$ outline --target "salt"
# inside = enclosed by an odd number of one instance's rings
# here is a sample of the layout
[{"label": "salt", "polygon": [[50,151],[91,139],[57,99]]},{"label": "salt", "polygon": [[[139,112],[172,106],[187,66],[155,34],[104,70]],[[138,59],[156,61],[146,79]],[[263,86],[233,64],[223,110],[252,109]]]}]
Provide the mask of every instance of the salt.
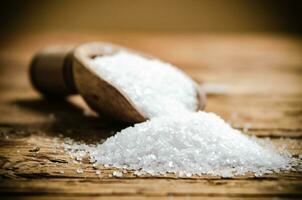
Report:
[{"label": "salt", "polygon": [[245,125],[244,123],[243,132],[247,133],[245,132],[249,132],[247,131],[251,128],[251,124],[247,123]]},{"label": "salt", "polygon": [[[127,128],[117,133],[105,141],[95,145],[88,145],[69,142],[64,145],[73,157],[79,158],[89,154],[93,161],[106,167],[115,167],[121,169],[134,170],[134,174],[138,176],[147,174],[164,176],[168,173],[174,173],[181,177],[188,177],[205,174],[226,177],[231,177],[244,174],[251,171],[257,176],[267,173],[277,172],[292,169],[292,156],[287,152],[280,153],[271,145],[256,138],[247,136],[232,127],[216,114],[201,111],[195,112],[197,103],[195,83],[182,72],[171,65],[158,60],[146,58],[127,52],[123,51],[109,56],[97,57],[91,61],[92,67],[98,74],[117,87],[132,100],[137,107],[151,119]],[[114,171],[112,175],[116,177],[122,177],[122,172]]]},{"label": "salt", "polygon": [[150,171],[154,174],[159,174],[169,172],[178,173],[189,177],[193,174],[199,175],[204,174],[217,175],[225,177],[230,177],[236,175],[241,175],[247,172],[252,172],[260,174],[268,170],[274,171],[280,169],[287,169],[291,158],[287,156],[278,154],[275,150],[266,147],[249,137],[234,129],[218,116],[214,113],[200,112],[194,113],[190,112],[180,115],[158,117],[125,129],[108,139],[105,143],[97,145],[93,148],[89,149],[90,153],[98,163],[119,168],[126,166],[129,169],[146,172]]},{"label": "salt", "polygon": [[114,171],[112,175],[116,177],[122,177],[123,176],[122,172],[116,171]]},{"label": "salt", "polygon": [[102,77],[123,91],[145,115],[151,118],[152,117],[175,113],[184,110],[188,110],[192,111],[196,110],[197,104],[197,99],[196,84],[186,75],[181,71],[170,64],[154,59],[145,58],[141,56],[131,53],[125,51],[121,51],[113,55],[107,56],[97,57],[91,60],[91,65],[93,70]]}]

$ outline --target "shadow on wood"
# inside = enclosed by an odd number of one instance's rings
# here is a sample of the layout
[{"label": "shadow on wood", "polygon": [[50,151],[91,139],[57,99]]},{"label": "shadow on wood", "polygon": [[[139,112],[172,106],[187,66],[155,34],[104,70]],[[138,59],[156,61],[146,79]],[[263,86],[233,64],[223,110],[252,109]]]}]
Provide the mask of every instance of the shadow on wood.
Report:
[{"label": "shadow on wood", "polygon": [[[20,125],[16,122],[11,124],[2,124],[0,125],[8,128],[8,131],[10,127],[18,127],[32,132],[32,130],[39,129],[39,132],[45,134],[53,136],[58,136],[69,137],[75,140],[83,140],[87,142],[97,142],[102,139],[105,139],[120,130],[127,126],[127,124],[123,124],[116,122],[105,116],[100,116],[96,117],[92,116],[85,116],[80,108],[66,101],[47,100],[42,98],[40,99],[31,99],[17,100],[9,103],[17,106],[19,108],[19,112],[24,112],[29,113],[33,115],[38,113],[31,123],[24,124],[20,119]],[[27,119],[31,117],[30,115],[26,115]],[[42,120],[37,120],[38,117]]]}]

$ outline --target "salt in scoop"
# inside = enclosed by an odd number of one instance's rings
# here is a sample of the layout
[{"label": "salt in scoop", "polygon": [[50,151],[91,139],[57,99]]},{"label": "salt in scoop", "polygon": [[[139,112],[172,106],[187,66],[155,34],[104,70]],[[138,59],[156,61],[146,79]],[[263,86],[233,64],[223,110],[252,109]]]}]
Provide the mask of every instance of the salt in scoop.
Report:
[{"label": "salt in scoop", "polygon": [[[30,67],[30,76],[33,86],[46,97],[57,98],[65,97],[69,95],[79,93],[85,100],[92,109],[102,114],[106,114],[115,119],[123,122],[136,123],[145,121],[149,118],[143,111],[138,108],[128,95],[112,82],[110,82],[94,71],[91,66],[91,60],[97,57],[114,55],[118,52],[123,51],[134,53],[148,59],[153,59],[154,57],[123,47],[107,43],[95,42],[74,46],[51,46],[44,49],[37,53],[32,60]],[[206,99],[205,94],[195,82],[196,96],[197,101],[196,110],[202,110],[205,106]]]}]

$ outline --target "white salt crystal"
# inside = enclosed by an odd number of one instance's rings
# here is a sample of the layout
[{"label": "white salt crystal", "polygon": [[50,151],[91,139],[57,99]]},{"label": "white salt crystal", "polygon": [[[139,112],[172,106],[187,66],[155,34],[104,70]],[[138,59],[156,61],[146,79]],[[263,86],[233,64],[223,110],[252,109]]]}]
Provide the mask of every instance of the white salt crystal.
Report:
[{"label": "white salt crystal", "polygon": [[93,163],[92,165],[93,169],[98,169],[98,167],[96,163]]},{"label": "white salt crystal", "polygon": [[138,170],[139,171],[134,171],[134,175],[141,176],[145,174],[143,172]]},{"label": "white salt crystal", "polygon": [[185,173],[186,178],[187,177],[191,177],[192,175],[192,173]]},{"label": "white salt crystal", "polygon": [[122,177],[123,175],[123,173],[118,171],[114,171],[112,175],[116,177]]},{"label": "white salt crystal", "polygon": [[98,170],[95,171],[96,175],[100,175],[102,173]]},{"label": "white salt crystal", "polygon": [[80,174],[84,172],[83,169],[79,168],[75,170],[77,171],[76,172],[79,174]]},{"label": "white salt crystal", "polygon": [[179,171],[178,174],[179,177],[184,177],[185,175],[183,171]]},{"label": "white salt crystal", "polygon": [[243,132],[247,133],[246,132],[251,128],[251,124],[247,123],[245,125],[244,123]]},{"label": "white salt crystal", "polygon": [[76,161],[82,161],[82,157],[78,156],[76,157]]},{"label": "white salt crystal", "polygon": [[131,53],[124,51],[122,51],[112,55],[97,57],[91,60],[92,69],[102,77],[123,91],[143,113],[150,117],[160,116],[164,114],[173,114],[182,110],[196,110],[197,104],[197,95],[195,83],[186,75],[181,71],[170,64],[154,59],[147,58]]}]

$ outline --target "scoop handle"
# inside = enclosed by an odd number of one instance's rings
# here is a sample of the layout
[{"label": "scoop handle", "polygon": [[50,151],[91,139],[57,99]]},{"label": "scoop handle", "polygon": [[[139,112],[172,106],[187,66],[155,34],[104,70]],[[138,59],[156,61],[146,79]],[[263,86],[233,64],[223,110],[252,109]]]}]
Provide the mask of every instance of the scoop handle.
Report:
[{"label": "scoop handle", "polygon": [[29,74],[32,85],[40,92],[43,96],[53,98],[61,98],[71,94],[76,94],[77,90],[73,78],[72,66],[73,60],[73,54],[74,46],[51,46],[43,49],[34,56],[31,62],[30,67]]}]

